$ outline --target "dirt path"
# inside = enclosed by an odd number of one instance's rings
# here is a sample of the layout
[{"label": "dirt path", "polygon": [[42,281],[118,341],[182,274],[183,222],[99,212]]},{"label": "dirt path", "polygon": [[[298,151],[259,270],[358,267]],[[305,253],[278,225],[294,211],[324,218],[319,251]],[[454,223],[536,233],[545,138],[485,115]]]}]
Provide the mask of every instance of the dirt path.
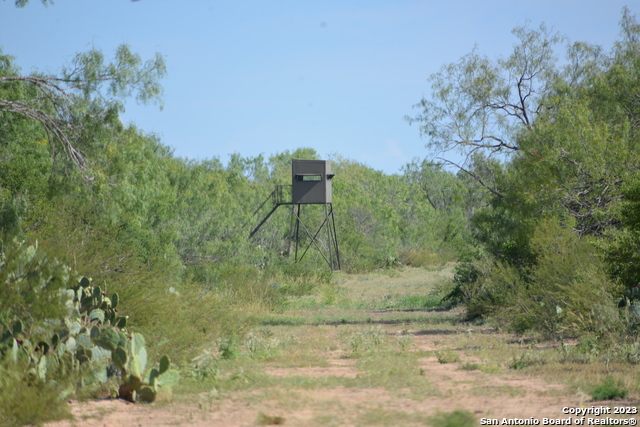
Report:
[{"label": "dirt path", "polygon": [[[542,418],[566,420],[570,415],[563,413],[563,408],[588,407],[592,405],[587,396],[570,390],[566,385],[546,381],[538,377],[525,375],[504,366],[493,366],[469,349],[490,342],[507,342],[487,326],[472,326],[441,321],[456,314],[424,310],[419,312],[422,318],[416,320],[416,313],[411,313],[411,320],[393,320],[399,313],[386,310],[359,310],[363,321],[264,329],[270,334],[297,334],[289,346],[280,350],[279,357],[259,361],[250,368],[234,366],[235,372],[244,372],[246,383],[257,382],[257,386],[221,393],[212,392],[178,396],[174,402],[149,405],[132,404],[117,400],[104,400],[70,404],[77,421],[49,423],[48,427],[79,426],[243,426],[277,424],[296,426],[429,425],[436,414],[452,417],[452,411],[464,411],[485,424],[494,419],[514,418],[544,422]],[[376,343],[373,347],[365,342],[369,337]],[[354,350],[362,347],[364,352],[355,355]],[[304,348],[304,356],[294,356]]]},{"label": "dirt path", "polygon": [[[222,400],[209,401],[206,394],[190,397],[191,403],[179,402],[161,406],[136,405],[117,400],[108,400],[79,403],[71,402],[73,412],[78,421],[74,423],[53,423],[49,426],[172,426],[179,425],[202,426],[246,426],[283,420],[286,425],[298,426],[321,425],[353,425],[394,424],[393,419],[398,419],[400,425],[422,425],[432,415],[438,412],[448,412],[459,409],[470,411],[478,418],[565,418],[561,408],[585,405],[577,396],[570,394],[564,386],[513,373],[494,374],[475,369],[460,369],[464,363],[472,364],[476,361],[465,356],[461,350],[450,350],[460,357],[460,363],[440,363],[436,355],[419,358],[420,373],[438,389],[422,399],[402,390],[388,390],[382,387],[363,388],[342,386],[292,390],[280,388],[237,392]],[[340,351],[324,353],[328,366],[298,367],[265,367],[264,374],[275,377],[305,377],[321,381],[323,377],[356,378],[359,374],[355,359],[345,358]],[[446,346],[453,335],[447,331],[403,330],[402,325],[387,325],[388,334],[411,334],[414,338],[414,350],[432,353]]]}]

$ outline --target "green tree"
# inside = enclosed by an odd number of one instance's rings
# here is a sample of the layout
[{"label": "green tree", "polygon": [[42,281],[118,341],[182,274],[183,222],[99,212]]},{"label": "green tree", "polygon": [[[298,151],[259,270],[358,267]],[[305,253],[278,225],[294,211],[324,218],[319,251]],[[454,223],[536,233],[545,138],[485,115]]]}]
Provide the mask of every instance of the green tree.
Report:
[{"label": "green tree", "polygon": [[132,96],[142,103],[156,102],[161,105],[162,88],[158,81],[167,73],[162,55],[157,54],[153,60],[143,62],[139,55],[133,53],[127,44],[123,44],[117,48],[114,59],[110,62],[106,62],[102,51],[95,49],[76,55],[69,67],[64,67],[58,76],[38,74],[20,75],[19,70],[13,64],[13,58],[0,52],[0,86],[8,90],[2,92],[7,95],[0,98],[0,112],[19,115],[39,123],[45,131],[53,151],[60,149],[74,162],[81,167],[85,167],[85,157],[78,145],[84,130],[89,122],[96,121],[103,122],[123,109],[123,100]]},{"label": "green tree", "polygon": [[407,118],[410,123],[420,123],[420,133],[428,138],[427,147],[440,151],[456,150],[468,156],[477,150],[486,150],[491,153],[517,151],[519,147],[514,137],[522,127],[531,127],[539,113],[544,109],[544,100],[558,74],[553,49],[563,38],[542,25],[536,30],[525,27],[517,27],[512,31],[520,43],[515,45],[513,52],[505,59],[491,60],[477,52],[477,48],[457,62],[444,66],[440,72],[430,76],[431,96],[422,99],[415,107],[422,110],[417,116]]},{"label": "green tree", "polygon": [[609,273],[618,280],[628,289],[636,287],[640,282],[640,178],[637,174],[628,182],[623,192],[624,199],[620,207],[620,214],[621,226],[609,232],[608,240],[604,242],[605,258],[607,262]]},{"label": "green tree", "polygon": [[[481,136],[470,142],[459,137],[453,146],[475,153],[484,150],[510,151],[501,170],[496,168],[490,185],[467,174],[491,193],[487,206],[476,209],[471,219],[473,234],[480,249],[478,256],[458,268],[456,296],[463,297],[472,315],[488,315],[497,312],[513,326],[519,324],[518,328],[541,328],[548,332],[571,329],[569,323],[584,319],[581,330],[593,332],[600,327],[608,328],[615,323],[610,309],[616,290],[603,275],[605,266],[597,261],[597,247],[606,247],[608,270],[612,276],[632,287],[636,272],[629,268],[631,255],[638,247],[631,213],[634,198],[633,183],[640,165],[637,102],[640,64],[638,45],[640,30],[633,15],[625,8],[621,22],[621,38],[607,54],[601,47],[575,43],[567,47],[568,64],[560,68],[548,54],[538,75],[543,77],[528,97],[533,103],[529,104],[529,121],[513,113],[511,120],[518,125],[506,133],[510,146],[478,146]],[[460,95],[458,84],[468,82],[458,75],[443,94],[455,97]],[[602,284],[589,299],[581,299],[569,290],[581,288],[585,292],[598,284]],[[605,313],[610,325],[599,324],[594,313]],[[540,242],[563,244],[555,250],[542,249]],[[581,273],[569,277],[554,265]],[[544,306],[530,306],[532,295],[544,302]],[[457,117],[469,117],[478,110],[472,108]],[[500,62],[505,72],[515,62]],[[572,308],[558,303],[572,299]],[[536,293],[536,289],[548,289],[548,294]],[[519,317],[515,315],[518,310],[529,313]],[[440,126],[455,128],[452,121]],[[527,51],[520,45],[514,52]],[[521,307],[509,314],[509,307]],[[600,306],[590,299],[604,301]],[[580,313],[570,320],[570,313]],[[546,324],[544,318],[555,321]]]}]

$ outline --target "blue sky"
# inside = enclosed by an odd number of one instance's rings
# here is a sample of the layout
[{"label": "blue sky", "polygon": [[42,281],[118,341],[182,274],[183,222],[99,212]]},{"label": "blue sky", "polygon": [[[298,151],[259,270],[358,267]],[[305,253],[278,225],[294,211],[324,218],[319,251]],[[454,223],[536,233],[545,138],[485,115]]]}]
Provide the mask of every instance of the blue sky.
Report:
[{"label": "blue sky", "polygon": [[429,89],[427,77],[470,51],[475,46],[490,57],[507,56],[515,41],[510,30],[519,25],[545,23],[575,41],[584,41],[609,48],[618,36],[622,8],[626,6],[636,13],[640,12],[640,0],[539,0],[534,2],[493,0],[478,1],[340,0],[188,0],[57,0],[53,6],[45,7],[36,0],[23,9],[15,8],[13,0],[1,0],[0,5],[0,44],[5,54],[13,55],[24,72],[35,70],[55,72],[78,52],[97,46],[110,57],[120,43],[127,43],[144,58],[151,58],[156,51],[165,56],[169,75],[163,80],[165,109],[129,103],[122,120],[135,123],[143,131],[157,134],[165,145],[172,146],[177,156],[199,159],[218,157],[225,163],[232,152],[246,156],[269,155],[302,147],[313,147],[324,157],[336,154],[388,173],[396,173],[414,157],[430,157],[416,125],[409,126],[403,118]]}]

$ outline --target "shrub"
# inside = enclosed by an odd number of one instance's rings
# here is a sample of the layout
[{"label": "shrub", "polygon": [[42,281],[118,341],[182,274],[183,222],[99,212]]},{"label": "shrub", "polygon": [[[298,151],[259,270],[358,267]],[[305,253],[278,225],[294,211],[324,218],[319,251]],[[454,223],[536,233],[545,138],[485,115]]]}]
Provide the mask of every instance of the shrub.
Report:
[{"label": "shrub", "polygon": [[432,251],[427,248],[420,248],[418,249],[412,249],[404,251],[400,256],[400,261],[404,264],[416,267],[420,267],[429,266],[441,263],[441,259],[439,258],[438,254]]},{"label": "shrub", "polygon": [[590,238],[577,236],[569,227],[562,226],[558,220],[550,219],[541,222],[532,239],[532,247],[536,255],[537,264],[532,268],[529,280],[531,297],[520,305],[521,310],[531,309],[534,318],[533,328],[551,335],[577,335],[585,333],[605,334],[621,327],[614,301],[614,296],[617,292],[616,286],[607,278],[604,266],[595,252],[595,248]]},{"label": "shrub", "polygon": [[616,380],[611,376],[606,376],[601,382],[601,383],[593,387],[590,392],[593,400],[611,400],[619,398],[622,399],[626,398],[627,392],[623,387],[622,382]]},{"label": "shrub", "polygon": [[596,255],[594,246],[587,237],[581,238],[555,218],[540,220],[531,239],[530,246],[536,261],[528,266],[518,266],[502,260],[481,259],[465,266],[457,272],[456,279],[460,281],[459,289],[466,305],[468,317],[491,317],[500,325],[517,332],[533,330],[550,337],[576,336],[583,333],[604,334],[621,329],[621,324],[614,300],[617,288],[607,277],[602,263]]},{"label": "shrub", "polygon": [[63,292],[70,280],[70,271],[66,266],[38,251],[37,245],[28,245],[23,242],[14,241],[4,245],[0,257],[0,409],[0,425],[39,424],[46,421],[70,416],[68,408],[63,403],[73,389],[79,375],[66,364],[62,364],[56,369],[51,369],[47,378],[42,375],[44,364],[34,363],[42,360],[38,353],[40,349],[38,343],[52,331],[53,326],[48,323],[47,319],[60,318],[67,312]]},{"label": "shrub", "polygon": [[9,427],[27,425],[40,425],[46,422],[71,417],[69,406],[65,403],[77,379],[77,375],[58,376],[55,381],[42,381],[29,373],[29,364],[23,360],[16,364],[5,360],[0,363],[0,425]]},{"label": "shrub", "polygon": [[62,317],[66,311],[64,304],[65,300],[62,292],[67,286],[70,280],[70,271],[65,265],[39,251],[37,245],[28,245],[23,242],[14,241],[4,246],[0,256],[0,329],[3,332],[9,329],[15,320],[19,319],[28,326],[38,326],[47,319]]}]

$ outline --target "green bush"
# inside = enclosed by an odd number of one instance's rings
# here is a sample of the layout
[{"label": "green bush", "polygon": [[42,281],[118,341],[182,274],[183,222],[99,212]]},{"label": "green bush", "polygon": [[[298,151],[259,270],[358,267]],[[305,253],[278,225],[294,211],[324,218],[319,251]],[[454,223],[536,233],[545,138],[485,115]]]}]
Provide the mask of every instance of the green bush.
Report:
[{"label": "green bush", "polygon": [[593,387],[590,391],[593,400],[605,400],[622,399],[626,398],[628,393],[624,388],[621,381],[617,381],[611,376],[606,376],[601,382],[601,383]]},{"label": "green bush", "polygon": [[469,289],[472,288],[479,278],[480,273],[477,262],[480,257],[479,255],[475,255],[471,258],[461,259],[454,269],[453,287],[443,298],[443,302],[455,305],[463,303],[467,300]]},{"label": "green bush", "polygon": [[14,241],[4,244],[0,257],[0,409],[0,425],[40,424],[47,421],[71,416],[68,407],[62,403],[72,393],[79,378],[79,371],[71,369],[68,363],[59,363],[49,369],[47,375],[42,375],[47,362],[38,343],[51,336],[54,326],[49,319],[59,319],[66,314],[64,291],[71,280],[69,269],[58,261],[45,255],[34,245]]},{"label": "green bush", "polygon": [[29,364],[24,360],[17,363],[4,359],[0,364],[0,425],[10,427],[28,425],[40,425],[46,422],[67,418],[71,419],[70,407],[65,403],[71,394],[78,377],[72,373],[64,376],[57,376],[54,381],[44,381],[35,377],[29,373]]},{"label": "green bush", "polygon": [[478,256],[478,258],[460,263],[456,268],[454,276],[454,288],[444,297],[443,302],[460,303],[464,303],[466,314],[466,318],[470,320],[482,317],[488,317],[493,313],[498,305],[495,300],[500,297],[499,289],[493,289],[492,283],[487,279],[495,267],[490,257],[486,256],[482,257]]},{"label": "green bush", "polygon": [[548,335],[563,336],[575,336],[585,333],[606,334],[619,329],[620,324],[614,298],[618,288],[607,278],[604,266],[597,255],[591,239],[587,237],[580,237],[573,232],[570,227],[562,226],[559,221],[552,219],[541,221],[532,238],[532,247],[536,255],[536,264],[531,269],[526,278],[529,285],[525,295],[520,294],[514,307],[500,311],[510,315],[515,319],[522,319],[530,323],[532,329],[540,331]]},{"label": "green bush", "polygon": [[498,324],[516,332],[536,331],[550,337],[566,337],[589,333],[600,335],[621,330],[621,324],[615,301],[618,288],[607,276],[603,265],[590,238],[577,236],[571,229],[554,218],[540,220],[529,243],[536,262],[525,267],[514,265],[503,260],[480,259],[463,265],[456,274],[457,290],[465,303],[468,317],[491,317]]},{"label": "green bush", "polygon": [[65,265],[39,251],[37,245],[29,245],[22,242],[14,241],[4,244],[0,256],[0,331],[4,332],[9,329],[16,320],[20,319],[30,330],[40,326],[46,319],[62,317],[66,313],[65,302],[65,297],[62,291],[66,289],[71,279],[71,273]]}]

